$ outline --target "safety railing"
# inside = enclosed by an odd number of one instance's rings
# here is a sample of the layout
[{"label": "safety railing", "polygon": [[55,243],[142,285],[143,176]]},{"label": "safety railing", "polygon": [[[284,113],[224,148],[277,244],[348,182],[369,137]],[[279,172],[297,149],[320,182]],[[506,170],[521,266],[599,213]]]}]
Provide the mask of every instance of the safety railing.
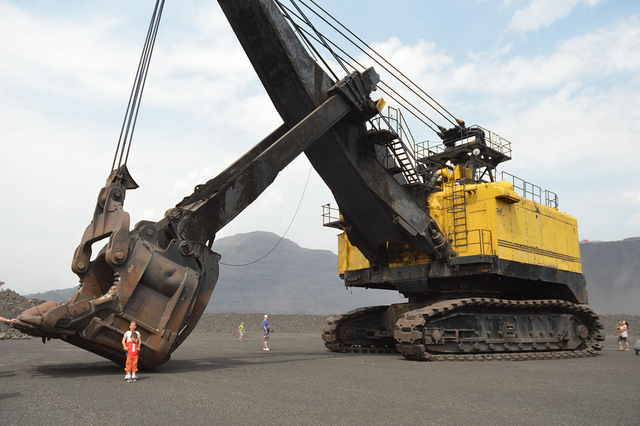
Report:
[{"label": "safety railing", "polygon": [[328,227],[339,229],[343,229],[344,225],[344,222],[340,214],[339,209],[335,207],[331,207],[330,203],[322,206],[323,208],[323,215],[322,213],[323,221],[323,226]]},{"label": "safety railing", "polygon": [[403,115],[401,110],[393,107],[387,106],[387,111],[386,115],[381,113],[370,120],[373,128],[380,129],[387,129],[392,131],[397,134],[407,149],[411,151],[411,155],[415,156],[415,140]]},{"label": "safety railing", "polygon": [[[511,157],[511,142],[508,140],[493,132],[480,126],[474,125],[467,128],[468,130],[477,129],[481,129],[485,134],[484,142],[490,148],[508,157]],[[415,153],[417,159],[421,159],[444,152],[446,148],[442,141],[428,141],[418,142],[415,145]],[[473,142],[472,137],[468,138],[463,138],[459,143]]]},{"label": "safety railing", "polygon": [[515,192],[519,195],[527,199],[552,208],[558,208],[559,204],[558,195],[551,191],[544,190],[540,187],[524,180],[509,173],[504,171],[500,172],[501,176],[501,180],[505,180],[512,183]]},{"label": "safety railing", "polygon": [[382,161],[383,166],[388,169],[390,165],[397,165],[400,169],[407,183],[422,183],[419,168],[415,153],[415,140],[409,129],[400,109],[388,107],[386,115],[381,113],[370,120],[370,125],[373,129],[382,130],[389,130],[398,136],[386,146],[386,154]]},{"label": "safety railing", "polygon": [[[466,254],[472,253],[475,255],[496,255],[493,248],[492,231],[485,229],[475,229],[473,230],[462,231],[449,233],[448,238],[452,244],[452,248],[456,251],[465,248]],[[462,232],[466,233],[465,238],[457,234]],[[465,241],[465,244],[456,244],[455,241]],[[477,247],[477,251],[473,249]]]}]

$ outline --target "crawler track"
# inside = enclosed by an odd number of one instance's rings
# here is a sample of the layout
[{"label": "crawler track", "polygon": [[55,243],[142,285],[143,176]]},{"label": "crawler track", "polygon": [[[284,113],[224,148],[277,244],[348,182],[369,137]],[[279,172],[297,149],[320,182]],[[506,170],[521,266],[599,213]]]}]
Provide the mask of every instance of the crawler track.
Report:
[{"label": "crawler track", "polygon": [[441,302],[407,312],[398,321],[394,336],[398,342],[397,349],[407,359],[425,361],[463,361],[518,360],[575,358],[593,356],[603,347],[597,342],[605,339],[601,332],[602,327],[596,314],[588,308],[561,300],[541,300],[523,301],[477,298],[470,298]]},{"label": "crawler track", "polygon": [[390,306],[374,306],[361,308],[344,313],[330,316],[323,328],[322,338],[325,342],[325,346],[332,351],[346,353],[397,353],[396,342],[393,336],[393,329],[381,324],[381,319]]}]

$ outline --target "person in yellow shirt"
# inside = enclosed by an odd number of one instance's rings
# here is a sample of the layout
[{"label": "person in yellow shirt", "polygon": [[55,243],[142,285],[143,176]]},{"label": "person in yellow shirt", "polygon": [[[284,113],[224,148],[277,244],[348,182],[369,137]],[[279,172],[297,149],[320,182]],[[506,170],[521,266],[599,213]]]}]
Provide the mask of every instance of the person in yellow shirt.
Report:
[{"label": "person in yellow shirt", "polygon": [[244,322],[241,322],[241,323],[238,328],[239,340],[239,341],[243,341],[243,337],[245,333],[245,329]]}]

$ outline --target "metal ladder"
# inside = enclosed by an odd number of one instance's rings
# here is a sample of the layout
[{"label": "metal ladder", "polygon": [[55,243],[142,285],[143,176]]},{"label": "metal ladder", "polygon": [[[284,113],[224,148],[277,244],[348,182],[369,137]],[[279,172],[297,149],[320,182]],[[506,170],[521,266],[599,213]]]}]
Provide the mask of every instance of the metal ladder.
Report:
[{"label": "metal ladder", "polygon": [[451,193],[447,197],[450,202],[450,206],[446,211],[452,215],[453,223],[451,227],[450,226],[449,239],[453,247],[463,247],[468,245],[468,234],[466,212],[465,187],[465,183],[457,184],[460,182],[450,182],[446,184],[451,187]]}]

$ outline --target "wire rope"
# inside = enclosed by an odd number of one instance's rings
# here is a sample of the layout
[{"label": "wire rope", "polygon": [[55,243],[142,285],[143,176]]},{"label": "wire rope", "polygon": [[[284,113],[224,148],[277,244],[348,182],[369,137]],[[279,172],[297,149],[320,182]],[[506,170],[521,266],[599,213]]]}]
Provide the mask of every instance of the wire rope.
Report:
[{"label": "wire rope", "polygon": [[257,259],[247,263],[239,264],[228,264],[223,262],[219,262],[219,264],[227,266],[238,267],[248,266],[258,262],[269,256],[282,241],[285,237],[290,229],[297,215],[305,195],[310,177],[313,168],[311,165],[308,174],[298,205],[290,222],[287,228],[284,233],[272,248],[265,254],[261,257]]},{"label": "wire rope", "polygon": [[[379,53],[339,21],[333,16],[320,6],[313,0],[308,0],[312,3],[332,20],[345,30],[359,42],[372,52],[376,54],[377,56],[405,79],[413,86],[427,97],[453,119],[453,122],[443,114],[429,102],[423,99],[424,101],[444,118],[457,127],[456,117],[452,114],[419,86],[387,60]],[[361,51],[371,58],[375,60],[372,56],[354,42],[342,32],[329,22],[312,8],[303,1],[300,0],[302,4],[331,27],[339,34]],[[385,67],[386,70],[392,74],[395,78],[418,96],[419,96],[409,85],[403,82],[394,74]]]},{"label": "wire rope", "polygon": [[119,169],[122,165],[126,165],[128,159],[143,92],[155,43],[164,5],[164,0],[156,0],[156,2],[139,62],[138,68],[131,92],[115,153],[112,165],[112,171]]},{"label": "wire rope", "polygon": [[[300,1],[303,5],[333,29],[337,33],[363,53],[391,75],[396,80],[405,87],[427,105],[435,112],[454,126],[459,126],[456,117],[440,104],[408,77],[387,60],[379,53],[360,38],[321,7],[311,0],[312,3],[321,10],[335,22],[344,29],[369,50],[365,50],[356,43],[343,32],[303,1]],[[402,105],[412,115],[436,133],[443,129],[438,124],[420,109],[408,101],[388,84],[384,83],[393,92],[415,108],[415,112],[413,112],[394,97],[392,99]],[[329,38],[323,35],[325,40],[359,66],[364,69],[363,65],[359,63],[356,59]],[[298,28],[298,32],[302,31],[306,33],[317,42],[325,46],[327,42],[322,42],[293,22],[291,16],[287,18]],[[299,21],[306,21],[282,4],[281,7],[287,9],[290,15],[295,16]],[[419,116],[423,117],[437,127],[440,130],[437,130],[423,120]],[[329,49],[335,57],[337,56],[333,50]],[[453,120],[446,116],[443,111],[447,113]],[[373,52],[378,58],[374,57],[369,51]],[[436,108],[435,103],[442,111]],[[424,96],[432,101],[427,100]]]},{"label": "wire rope", "polygon": [[[304,42],[310,49],[312,56],[316,56],[324,65],[327,70],[337,82],[340,79],[328,64],[312,43],[311,44],[304,34],[305,31],[292,19],[290,14],[292,14],[302,21],[306,23],[306,25],[315,30],[315,29],[309,21],[302,18],[294,13],[280,2],[276,0],[277,3],[286,19],[290,22],[301,37]],[[345,71],[348,72],[345,67],[327,45],[322,41],[323,39],[322,35],[316,30],[316,34],[318,38],[312,37],[315,40],[329,50],[342,66]],[[294,6],[293,0],[291,0]]]},{"label": "wire rope", "polygon": [[[401,106],[408,112],[434,132],[439,132],[424,120],[425,119],[430,122],[435,126],[438,127],[437,123],[427,115],[419,108],[402,96],[384,81],[380,81],[377,87],[391,99]],[[329,40],[331,44],[351,61],[356,64],[362,69],[365,69],[364,65],[359,62],[352,56],[338,45]],[[316,41],[318,41],[315,37],[303,28],[298,27],[299,31],[305,33],[309,37]],[[394,96],[390,93],[382,88],[381,85],[387,87],[389,91],[393,92],[396,96]],[[349,65],[355,70],[357,68],[352,65]],[[378,61],[374,58],[371,59],[378,63]],[[397,98],[400,98],[404,101],[401,101]],[[305,40],[309,41],[305,36]]]}]

